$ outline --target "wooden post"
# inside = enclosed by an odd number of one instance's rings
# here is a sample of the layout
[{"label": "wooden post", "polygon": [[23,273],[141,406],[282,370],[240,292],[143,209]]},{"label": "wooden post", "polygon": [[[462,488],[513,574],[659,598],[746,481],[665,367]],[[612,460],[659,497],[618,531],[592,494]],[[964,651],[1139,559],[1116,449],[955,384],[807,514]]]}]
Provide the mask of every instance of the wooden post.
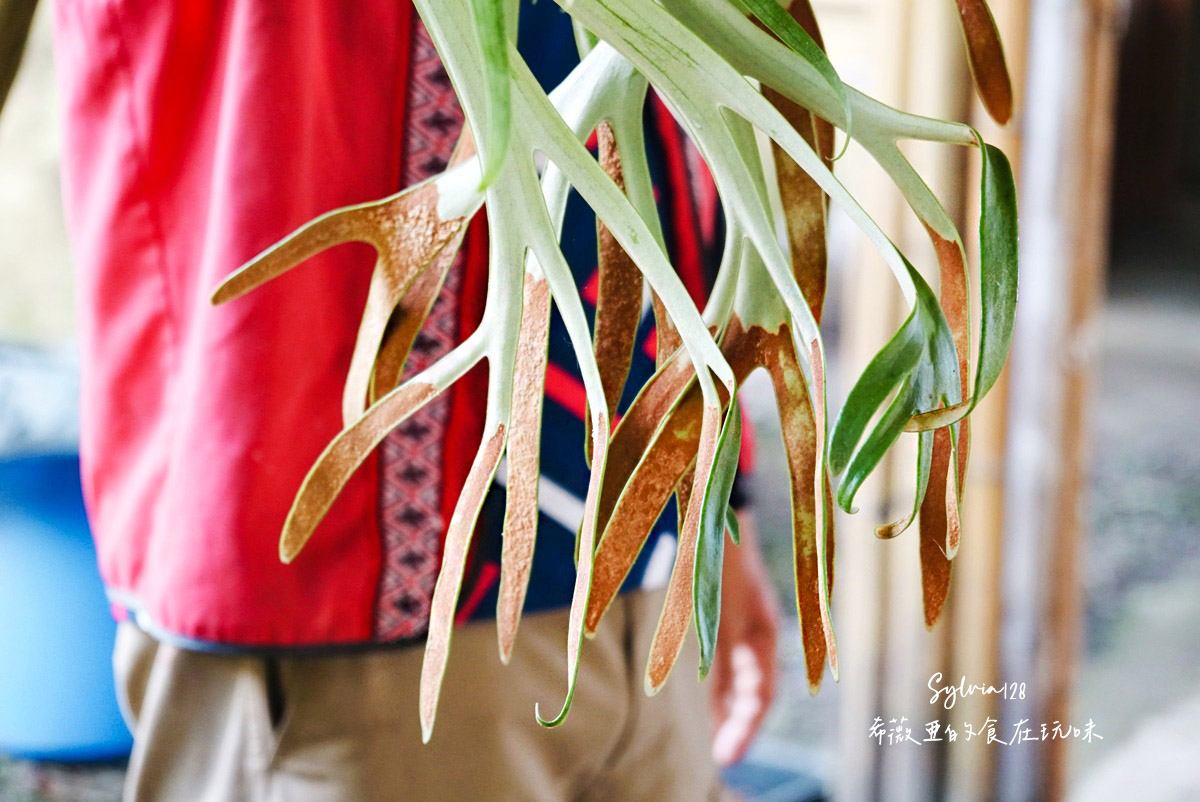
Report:
[{"label": "wooden post", "polygon": [[[1077,258],[1074,267],[1075,277],[1069,301],[1068,345],[1061,413],[1063,421],[1061,449],[1064,468],[1056,513],[1058,537],[1054,539],[1048,565],[1051,578],[1041,659],[1047,683],[1043,715],[1044,721],[1071,720],[1071,694],[1082,635],[1082,598],[1079,566],[1085,522],[1082,513],[1089,453],[1087,431],[1089,398],[1093,371],[1096,316],[1103,300],[1113,142],[1118,40],[1117,4],[1112,0],[1090,0],[1088,4],[1083,59],[1089,67],[1081,99],[1089,113],[1081,120],[1078,135],[1086,168],[1080,177],[1082,205],[1078,229],[1073,233]],[[1067,741],[1047,742],[1040,798],[1056,800],[1064,797],[1067,784]]]},{"label": "wooden post", "polygon": [[[1009,374],[1007,370],[972,415],[971,458],[964,497],[963,544],[955,561],[947,627],[952,631],[951,668],[944,674],[953,680],[966,675],[968,681],[1000,684],[1007,678],[1001,673],[999,635],[1002,621],[1001,574],[1006,529],[1004,477],[1008,451]],[[1020,187],[1021,174],[1029,12],[1029,0],[992,3],[992,10],[1003,41],[1014,92],[1014,119],[1003,128],[992,122],[971,91],[970,118],[987,141],[1001,148],[1009,158]],[[981,740],[957,743],[949,750],[944,794],[951,799],[984,799],[993,793],[996,781],[996,750]],[[976,153],[967,161],[966,237],[968,254],[974,265],[973,275],[977,281],[979,187],[980,163]],[[957,703],[952,720],[980,723],[999,716],[999,704],[995,696],[971,696]]]},{"label": "wooden post", "polygon": [[[1092,320],[1099,303],[1103,272],[1111,142],[1117,5],[1113,0],[1078,0],[1068,3],[1037,0],[1033,8],[1030,53],[1030,82],[1022,196],[1022,287],[1013,355],[1010,424],[1012,455],[1008,468],[1008,547],[1005,554],[1003,652],[1006,676],[1029,684],[1028,698],[1009,700],[1001,707],[1006,724],[1027,720],[1033,728],[1069,718],[1069,699],[1080,626],[1078,567],[1088,377],[1091,369]],[[1065,757],[1059,742],[1000,752],[999,797],[1006,800],[1061,799],[1065,789]]]}]

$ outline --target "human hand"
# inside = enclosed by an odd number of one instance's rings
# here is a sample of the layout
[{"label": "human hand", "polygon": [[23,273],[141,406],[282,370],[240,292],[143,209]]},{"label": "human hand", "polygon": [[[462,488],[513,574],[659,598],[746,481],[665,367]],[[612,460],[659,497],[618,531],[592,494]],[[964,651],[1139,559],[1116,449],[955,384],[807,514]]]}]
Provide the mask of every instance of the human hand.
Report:
[{"label": "human hand", "polygon": [[768,580],[758,544],[753,518],[748,512],[738,511],[741,546],[727,544],[722,578],[720,627],[710,680],[710,700],[714,727],[713,754],[715,760],[722,766],[733,764],[742,758],[757,732],[774,696],[776,677],[776,651],[780,613],[777,601]]}]

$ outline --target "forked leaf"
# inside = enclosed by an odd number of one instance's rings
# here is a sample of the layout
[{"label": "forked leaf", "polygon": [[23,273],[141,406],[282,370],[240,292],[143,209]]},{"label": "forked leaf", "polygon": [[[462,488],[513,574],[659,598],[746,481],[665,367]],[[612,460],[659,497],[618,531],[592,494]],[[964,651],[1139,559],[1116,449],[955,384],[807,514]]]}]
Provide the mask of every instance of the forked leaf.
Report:
[{"label": "forked leaf", "polygon": [[[618,405],[630,370],[641,314],[643,280],[640,271],[603,222],[597,220],[598,258],[598,285],[594,332],[594,348],[608,405],[607,414],[610,420],[615,418]],[[610,124],[602,123],[596,128],[601,166],[624,193],[625,187],[619,151]]]},{"label": "forked leaf", "polygon": [[340,433],[325,449],[311,468],[297,494],[284,525],[280,540],[280,558],[285,563],[289,563],[298,555],[349,479],[367,457],[386,437],[389,432],[438,394],[438,387],[414,380],[386,395],[370,408],[360,419]]},{"label": "forked leaf", "polygon": [[[290,270],[315,255],[336,245],[348,242],[362,242],[372,245],[389,266],[387,284],[406,286],[424,267],[428,265],[465,224],[465,217],[459,216],[444,220],[438,216],[439,194],[437,184],[429,180],[382,200],[340,208],[317,217],[247,262],[223,280],[214,291],[211,300],[213,304],[221,304],[239,297]],[[392,263],[395,254],[401,254],[403,258]]]},{"label": "forked leaf", "polygon": [[525,600],[534,552],[539,515],[538,492],[540,473],[540,435],[548,351],[551,298],[545,279],[526,274],[524,282],[522,314],[514,372],[510,432],[507,448],[507,491],[496,618],[501,661],[507,664],[511,656]]},{"label": "forked leaf", "polygon": [[[366,377],[366,405],[372,404],[399,384],[411,350],[437,299],[450,269],[455,261],[467,231],[465,223],[443,247],[429,266],[423,269],[400,296],[391,310],[380,309],[380,314],[385,316],[382,339],[376,350],[373,367]],[[369,356],[375,337],[371,332],[364,335],[372,305],[369,293],[368,312],[364,314],[343,396],[344,416],[347,409],[356,408],[361,413],[361,404],[352,405],[351,399],[363,399],[362,376],[356,374],[359,349]],[[469,130],[465,127],[447,165],[449,169],[475,157],[475,146]],[[413,240],[406,238],[401,242],[405,246]],[[377,263],[376,272],[380,271],[384,263]]]},{"label": "forked leaf", "polygon": [[423,743],[428,743],[432,735],[440,692],[452,638],[453,625],[471,540],[483,502],[504,451],[507,428],[500,423],[493,433],[482,442],[469,472],[447,529],[441,566],[431,602],[429,625],[423,657],[419,691],[419,711]]},{"label": "forked leaf", "polygon": [[[439,192],[435,180],[429,180],[382,200],[343,208],[318,217],[254,257],[223,280],[212,295],[212,303],[221,304],[241,296],[301,264],[313,256],[336,245],[352,241],[372,244],[378,255],[343,394],[343,426],[350,427],[363,412],[368,401],[374,368],[391,317],[399,302],[447,249],[451,260],[460,245],[468,221],[464,215],[443,220],[438,216]],[[411,336],[415,337],[427,311],[409,321]],[[461,143],[455,155],[470,156],[470,142]],[[406,354],[412,340],[396,342],[395,349]]]},{"label": "forked leaf", "polygon": [[706,489],[713,467],[722,424],[721,409],[705,405],[696,460],[695,478],[683,526],[679,534],[675,562],[669,582],[663,608],[651,645],[645,673],[645,689],[648,695],[656,694],[665,682],[678,657],[693,616],[693,587],[701,520],[701,511]]},{"label": "forked leaf", "polygon": [[806,0],[794,0],[790,5],[791,13],[783,8],[774,0],[733,0],[755,17],[785,44],[816,69],[837,95],[846,114],[847,145],[852,131],[852,118],[845,85],[822,48],[797,20],[793,15],[806,12],[811,17],[811,9]]},{"label": "forked leaf", "polygon": [[[827,197],[813,178],[776,143],[772,143],[777,181],[793,270],[793,275],[817,322],[821,319],[826,289],[827,256],[826,229]],[[833,128],[829,123],[813,116],[810,112],[769,87],[763,87],[763,94],[799,133],[826,159],[831,155],[833,143]]]},{"label": "forked leaf", "polygon": [[[542,726],[551,727],[557,726],[564,722],[572,703],[578,677],[579,657],[585,632],[584,623],[592,581],[597,529],[597,507],[604,474],[603,465],[599,465],[590,476],[583,517],[580,529],[578,563],[568,623],[567,656],[568,689],[562,708],[554,719],[544,720],[535,705],[535,718]],[[607,451],[608,435],[608,422],[603,415],[598,415],[593,425],[594,451],[601,460]]]},{"label": "forked leaf", "polygon": [[[448,244],[429,267],[418,276],[400,298],[386,325],[367,388],[367,405],[372,404],[400,383],[407,360],[418,335],[425,324],[457,254],[465,227],[457,240]],[[343,398],[357,396],[357,392],[346,391]],[[352,381],[352,370],[346,384]]]},{"label": "forked leaf", "polygon": [[719,627],[721,604],[721,587],[725,533],[732,512],[729,503],[737,470],[741,441],[741,417],[735,390],[725,414],[725,419],[718,441],[712,470],[705,488],[700,512],[701,516],[693,584],[693,597],[696,624],[700,647],[699,679],[704,680],[712,666]]},{"label": "forked leaf", "polygon": [[598,546],[586,621],[588,633],[594,633],[604,613],[615,598],[661,512],[691,464],[695,461],[702,423],[703,401],[690,367],[680,351],[680,356],[670,359],[636,398],[614,432],[609,451],[599,513],[602,534]]},{"label": "forked leaf", "polygon": [[480,46],[487,106],[483,173],[480,186],[485,189],[494,181],[503,166],[508,150],[512,112],[511,93],[511,76],[509,60],[509,34],[506,10],[506,0],[469,0],[476,33]]},{"label": "forked leaf", "polygon": [[971,71],[978,94],[989,114],[998,124],[1004,125],[1011,119],[1013,108],[1013,93],[1000,35],[986,0],[957,0],[960,22]]},{"label": "forked leaf", "polygon": [[[343,425],[350,426],[373,401],[372,385],[381,372],[392,382],[379,395],[391,390],[397,385],[409,352],[432,307],[450,264],[454,259],[467,229],[465,220],[436,253],[407,253],[403,250],[381,251],[369,288],[368,296],[343,390]],[[380,356],[386,351],[389,362],[380,365]]]},{"label": "forked leaf", "polygon": [[790,332],[785,328],[780,333],[764,337],[764,360],[773,385],[788,470],[791,511],[796,615],[799,621],[809,690],[814,694],[822,679],[828,654],[826,624],[822,601],[822,578],[818,563],[822,551],[827,551],[832,541],[832,500],[825,504],[826,549],[819,548],[818,538],[822,537],[817,513],[816,470],[820,460],[817,425],[805,380],[796,357]]}]

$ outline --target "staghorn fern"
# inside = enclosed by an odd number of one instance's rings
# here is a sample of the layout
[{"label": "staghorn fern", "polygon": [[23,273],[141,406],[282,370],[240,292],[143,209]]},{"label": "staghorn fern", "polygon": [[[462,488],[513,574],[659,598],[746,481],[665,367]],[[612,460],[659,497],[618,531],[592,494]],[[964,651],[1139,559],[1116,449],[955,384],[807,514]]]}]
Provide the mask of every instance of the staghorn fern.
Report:
[{"label": "staghorn fern", "polygon": [[[639,0],[556,0],[574,21],[582,63],[549,96],[538,86],[514,45],[518,3],[511,0],[414,0],[454,83],[469,125],[447,171],[389,198],[332,212],[306,225],[235,272],[215,291],[214,303],[233,299],[338,242],[363,241],[376,247],[378,258],[344,393],[344,427],[311,468],[284,526],[279,551],[284,562],[294,559],[353,472],[393,428],[484,359],[490,368],[484,436],[448,528],[442,568],[435,589],[421,682],[420,714],[425,740],[431,736],[470,539],[486,492],[506,455],[508,491],[497,618],[501,659],[512,655],[536,536],[539,438],[551,303],[562,315],[585,382],[591,475],[579,537],[577,575],[567,638],[567,692],[561,711],[544,725],[561,723],[571,706],[583,637],[594,632],[672,494],[678,495],[681,521],[677,556],[646,672],[647,692],[661,688],[694,620],[700,640],[702,678],[711,666],[718,628],[725,530],[738,542],[728,505],[740,437],[736,390],[750,373],[763,368],[774,385],[790,476],[797,606],[811,691],[816,691],[828,661],[836,679],[837,655],[830,615],[834,503],[851,512],[854,494],[903,431],[918,432],[917,490],[911,515],[876,529],[881,538],[899,535],[919,513],[926,624],[933,626],[944,602],[956,548],[968,436],[966,416],[995,381],[1008,353],[1016,294],[1016,216],[1013,178],[1005,157],[966,125],[910,115],[883,105],[843,83],[824,54],[809,0]],[[826,282],[825,222],[829,197],[838,202],[884,257],[912,310],[904,324],[865,368],[831,429],[826,418],[825,358],[819,327]],[[641,124],[648,87],[652,86],[695,142],[714,176],[727,221],[727,238],[713,293],[702,311],[694,306],[667,258],[651,187]],[[480,327],[441,360],[400,385],[397,378],[471,218],[484,205],[487,209],[491,248],[486,308]],[[961,236],[939,202],[895,144],[902,138],[980,147],[983,165],[979,295],[982,313],[974,382],[970,379],[970,291]],[[939,261],[940,298],[832,172],[835,126],[860,144],[887,172],[928,231]],[[1002,123],[1011,116],[1012,97],[997,34],[984,0],[957,0],[972,73],[987,108]],[[591,205],[599,224],[599,293],[593,332],[558,242],[569,188]],[[615,406],[627,379],[645,281],[651,290],[658,334],[658,368],[614,429]],[[598,131],[599,160],[582,144]],[[761,152],[755,132],[771,140],[771,154]]]}]

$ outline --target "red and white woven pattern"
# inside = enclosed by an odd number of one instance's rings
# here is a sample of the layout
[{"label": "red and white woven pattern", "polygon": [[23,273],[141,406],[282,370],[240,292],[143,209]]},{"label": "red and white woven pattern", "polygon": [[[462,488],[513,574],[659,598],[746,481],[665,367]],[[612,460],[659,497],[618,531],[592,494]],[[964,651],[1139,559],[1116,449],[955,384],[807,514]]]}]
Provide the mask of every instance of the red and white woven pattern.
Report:
[{"label": "red and white woven pattern", "polygon": [[[421,635],[427,629],[430,603],[438,570],[443,521],[440,510],[442,444],[449,404],[444,395],[427,405],[386,438],[381,451],[380,518],[383,558],[374,622],[375,639],[384,641]],[[446,168],[464,119],[449,79],[423,24],[414,17],[403,158],[403,186],[414,184]],[[444,285],[426,323],[416,340],[404,374],[405,379],[428,366],[453,348],[457,338],[458,300],[463,271],[461,253],[450,269]]]}]

